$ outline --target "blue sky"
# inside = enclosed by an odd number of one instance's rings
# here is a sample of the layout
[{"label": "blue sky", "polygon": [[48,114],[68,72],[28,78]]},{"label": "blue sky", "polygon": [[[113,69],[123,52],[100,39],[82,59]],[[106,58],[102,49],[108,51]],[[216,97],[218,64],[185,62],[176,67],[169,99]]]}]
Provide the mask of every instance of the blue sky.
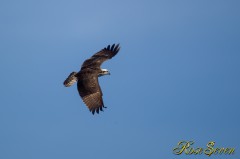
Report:
[{"label": "blue sky", "polygon": [[[181,1],[143,1],[111,1],[107,0],[99,1],[88,0],[84,1],[31,0],[0,0],[0,7],[0,71],[1,75],[0,108],[0,159],[64,159],[68,158],[75,159],[83,158],[88,159],[117,159],[128,158],[147,159],[163,159],[207,158],[206,155],[191,156],[183,154],[179,156],[173,154],[172,150],[180,140],[195,141],[194,147],[205,147],[209,141],[216,141],[216,147],[236,147],[236,153],[230,156],[224,155],[214,155],[209,158],[239,158],[240,128],[238,122],[240,118],[240,28],[240,2],[236,0],[230,1],[223,0]],[[102,65],[111,71],[111,76],[100,77],[100,83],[104,94],[103,98],[107,109],[98,115],[92,115],[83,103],[79,96],[75,85],[69,88],[65,88],[62,83],[71,71],[78,71],[83,61],[107,45],[120,42],[121,50],[117,56]]]}]

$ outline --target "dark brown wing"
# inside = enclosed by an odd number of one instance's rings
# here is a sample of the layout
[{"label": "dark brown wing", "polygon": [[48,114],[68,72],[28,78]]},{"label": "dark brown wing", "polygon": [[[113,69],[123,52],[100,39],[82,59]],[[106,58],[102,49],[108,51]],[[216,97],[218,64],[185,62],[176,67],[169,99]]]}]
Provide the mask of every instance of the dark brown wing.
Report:
[{"label": "dark brown wing", "polygon": [[90,58],[84,61],[84,63],[82,65],[81,69],[90,68],[100,68],[101,64],[105,61],[112,58],[113,57],[118,53],[120,49],[119,44],[115,45],[114,43],[112,46],[109,45],[105,48],[96,53]]},{"label": "dark brown wing", "polygon": [[102,93],[101,89],[99,85],[98,79],[98,75],[97,71],[89,69],[84,69],[84,70],[80,72],[80,77],[77,84],[79,94],[83,100],[86,105],[92,113],[93,115],[95,112],[99,113],[99,109],[101,111],[103,111],[104,105],[102,97]]}]

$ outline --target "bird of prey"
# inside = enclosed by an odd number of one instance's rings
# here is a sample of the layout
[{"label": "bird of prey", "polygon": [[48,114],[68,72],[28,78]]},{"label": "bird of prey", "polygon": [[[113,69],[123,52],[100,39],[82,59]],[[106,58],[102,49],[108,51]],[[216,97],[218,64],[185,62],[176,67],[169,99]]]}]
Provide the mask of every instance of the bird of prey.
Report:
[{"label": "bird of prey", "polygon": [[97,113],[99,113],[99,111],[103,111],[103,108],[107,108],[104,105],[102,97],[103,95],[98,81],[98,77],[105,75],[110,75],[110,73],[107,69],[103,69],[100,67],[103,62],[110,59],[116,55],[119,52],[120,48],[119,44],[115,45],[114,43],[112,46],[109,45],[103,49],[96,53],[90,58],[84,61],[79,72],[72,72],[63,83],[66,87],[70,87],[72,85],[76,82],[77,82],[77,86],[79,94],[83,101],[89,109],[92,114]]}]

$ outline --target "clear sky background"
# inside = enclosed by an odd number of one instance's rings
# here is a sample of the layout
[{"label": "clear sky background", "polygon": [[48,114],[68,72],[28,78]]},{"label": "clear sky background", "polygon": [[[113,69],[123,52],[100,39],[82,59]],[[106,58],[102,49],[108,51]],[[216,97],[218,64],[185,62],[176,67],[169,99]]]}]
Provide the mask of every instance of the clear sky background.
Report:
[{"label": "clear sky background", "polygon": [[[105,0],[101,1],[85,0],[0,0],[0,71],[1,75],[0,104],[0,159],[148,159],[184,159],[188,158],[207,159],[206,155],[189,156],[184,154],[178,156],[173,154],[172,150],[180,140],[195,140],[193,147],[205,147],[209,141],[216,141],[216,147],[232,147],[236,148],[235,154],[230,156],[224,155],[214,155],[209,158],[224,159],[235,159],[240,158],[240,128],[239,124],[240,118],[240,6],[239,0],[180,0],[154,0],[131,1],[127,0],[115,1]],[[109,44],[121,43],[121,50],[117,56],[102,65],[111,71],[111,76],[100,77],[100,83],[104,94],[105,110],[98,115],[92,115],[79,97],[76,86],[65,88],[62,81],[73,71],[78,71],[83,61]]]}]

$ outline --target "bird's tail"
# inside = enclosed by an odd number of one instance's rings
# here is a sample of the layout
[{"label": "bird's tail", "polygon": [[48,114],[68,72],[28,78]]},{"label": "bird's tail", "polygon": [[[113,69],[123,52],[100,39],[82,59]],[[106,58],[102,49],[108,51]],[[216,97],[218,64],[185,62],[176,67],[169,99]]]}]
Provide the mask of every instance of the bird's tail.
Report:
[{"label": "bird's tail", "polygon": [[72,72],[64,82],[65,83],[63,83],[65,87],[69,87],[72,86],[76,81],[77,83],[77,77],[74,75],[78,74],[76,72]]}]

